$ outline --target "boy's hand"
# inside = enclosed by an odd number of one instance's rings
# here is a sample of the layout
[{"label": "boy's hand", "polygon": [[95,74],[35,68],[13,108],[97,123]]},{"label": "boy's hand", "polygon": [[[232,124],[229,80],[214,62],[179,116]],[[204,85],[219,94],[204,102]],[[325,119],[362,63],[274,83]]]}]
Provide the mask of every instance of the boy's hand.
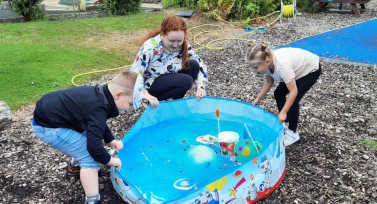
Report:
[{"label": "boy's hand", "polygon": [[121,148],[122,150],[123,146],[123,142],[119,140],[114,140],[110,142],[110,147],[116,151],[118,153]]},{"label": "boy's hand", "polygon": [[115,166],[119,171],[121,167],[121,161],[120,159],[115,157],[111,157],[110,161],[106,164],[110,166]]}]

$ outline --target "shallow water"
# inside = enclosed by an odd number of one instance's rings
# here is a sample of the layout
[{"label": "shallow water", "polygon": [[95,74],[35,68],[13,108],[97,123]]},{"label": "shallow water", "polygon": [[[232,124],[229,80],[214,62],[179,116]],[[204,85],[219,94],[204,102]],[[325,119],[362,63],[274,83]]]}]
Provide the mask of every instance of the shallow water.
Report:
[{"label": "shallow water", "polygon": [[[197,114],[199,115],[193,115],[189,118],[178,118],[174,120],[166,121],[143,129],[135,135],[125,135],[131,138],[125,143],[123,148],[118,155],[122,161],[122,165],[121,174],[127,182],[140,191],[145,199],[159,203],[175,200],[181,198],[239,168],[239,163],[232,162],[229,157],[221,154],[218,146],[214,145],[197,148],[200,143],[196,142],[196,137],[207,134],[217,135],[218,131],[217,120],[213,115]],[[250,138],[244,128],[244,123],[246,123],[254,139],[259,142],[265,147],[272,142],[278,133],[272,130],[262,123],[245,118],[236,118],[231,115],[222,114],[220,124],[221,131],[236,131],[240,136],[240,140]],[[197,154],[196,160],[193,155]]]}]

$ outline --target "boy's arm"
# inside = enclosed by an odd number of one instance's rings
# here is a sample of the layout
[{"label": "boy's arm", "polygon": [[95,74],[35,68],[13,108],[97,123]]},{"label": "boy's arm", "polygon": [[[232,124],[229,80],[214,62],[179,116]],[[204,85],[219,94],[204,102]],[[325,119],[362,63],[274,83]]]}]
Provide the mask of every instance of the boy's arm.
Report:
[{"label": "boy's arm", "polygon": [[107,125],[105,127],[104,139],[105,143],[109,143],[115,139],[111,131]]},{"label": "boy's arm", "polygon": [[110,161],[111,157],[108,153],[104,147],[103,140],[104,140],[106,136],[105,135],[107,131],[110,131],[107,126],[106,121],[107,115],[105,111],[101,111],[93,111],[91,116],[89,116],[89,118],[87,130],[87,150],[94,160],[103,164],[107,164]]}]

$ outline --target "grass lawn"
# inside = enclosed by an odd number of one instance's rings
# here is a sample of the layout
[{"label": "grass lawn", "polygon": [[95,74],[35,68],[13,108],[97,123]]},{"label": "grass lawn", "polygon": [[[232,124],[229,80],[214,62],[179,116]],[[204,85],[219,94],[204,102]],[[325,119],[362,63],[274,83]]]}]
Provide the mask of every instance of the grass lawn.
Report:
[{"label": "grass lawn", "polygon": [[[71,87],[71,77],[77,74],[89,71],[116,67],[131,63],[137,51],[128,49],[128,46],[136,48],[142,33],[159,26],[163,18],[163,13],[139,13],[141,14],[127,16],[71,20],[63,21],[44,21],[24,23],[8,24],[0,24],[0,100],[6,101],[13,111],[14,110],[25,104],[29,104],[36,101],[43,95],[51,91]],[[129,36],[133,36],[133,40],[126,40]],[[113,38],[114,34],[118,37]]]},{"label": "grass lawn", "polygon": [[373,140],[367,139],[365,140],[364,141],[363,139],[362,144],[365,144],[376,150],[377,150],[377,140]]}]

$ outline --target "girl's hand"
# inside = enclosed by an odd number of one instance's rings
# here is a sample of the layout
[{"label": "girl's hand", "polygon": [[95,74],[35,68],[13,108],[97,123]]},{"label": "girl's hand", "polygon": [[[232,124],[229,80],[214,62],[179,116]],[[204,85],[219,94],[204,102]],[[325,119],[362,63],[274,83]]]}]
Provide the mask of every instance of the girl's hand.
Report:
[{"label": "girl's hand", "polygon": [[278,118],[282,123],[286,121],[287,115],[288,114],[284,112],[280,112],[278,115]]},{"label": "girl's hand", "polygon": [[197,101],[198,100],[199,100],[206,95],[206,91],[202,88],[198,88],[196,92]]},{"label": "girl's hand", "polygon": [[149,94],[147,90],[144,90],[144,98],[148,100],[148,101],[151,105],[153,107],[157,107],[159,104],[159,100],[155,97]]},{"label": "girl's hand", "polygon": [[122,150],[123,146],[123,142],[119,140],[114,140],[110,142],[110,147],[116,151],[118,153],[121,148]]},{"label": "girl's hand", "polygon": [[256,99],[253,101],[254,106],[255,105],[260,105],[260,100]]}]

